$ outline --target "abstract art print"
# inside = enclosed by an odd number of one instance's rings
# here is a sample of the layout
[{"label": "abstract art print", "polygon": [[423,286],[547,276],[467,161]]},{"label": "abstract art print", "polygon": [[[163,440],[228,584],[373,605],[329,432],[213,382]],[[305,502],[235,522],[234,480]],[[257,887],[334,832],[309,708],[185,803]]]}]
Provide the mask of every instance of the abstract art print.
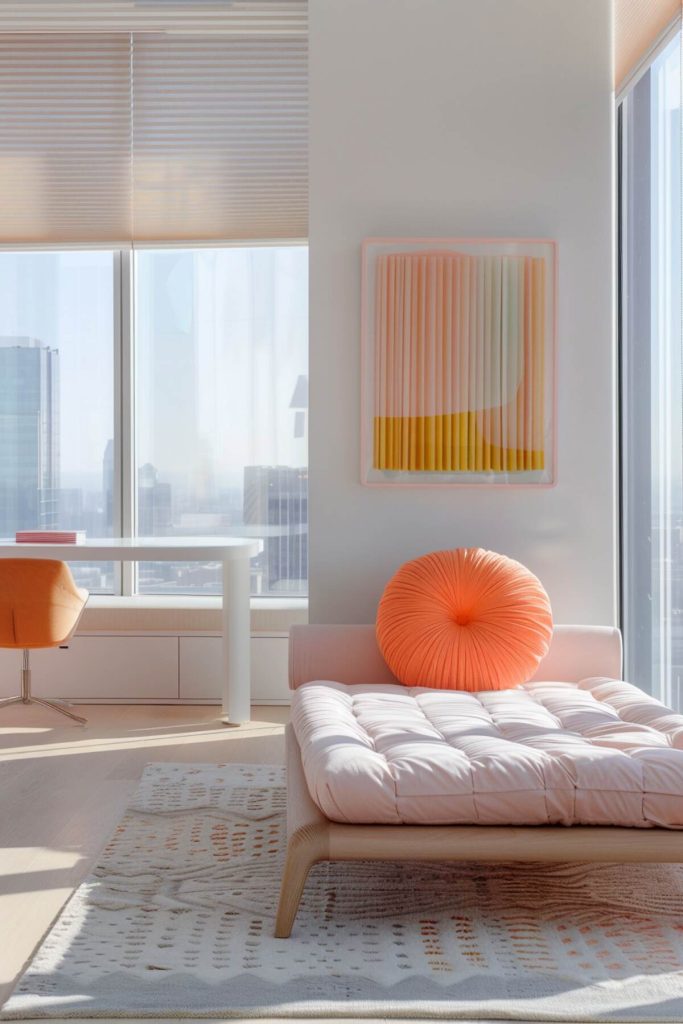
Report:
[{"label": "abstract art print", "polygon": [[528,239],[367,239],[363,246],[362,354],[362,482],[371,485],[504,485],[549,486],[555,483],[556,457],[555,404],[555,364],[556,246],[553,241]]}]

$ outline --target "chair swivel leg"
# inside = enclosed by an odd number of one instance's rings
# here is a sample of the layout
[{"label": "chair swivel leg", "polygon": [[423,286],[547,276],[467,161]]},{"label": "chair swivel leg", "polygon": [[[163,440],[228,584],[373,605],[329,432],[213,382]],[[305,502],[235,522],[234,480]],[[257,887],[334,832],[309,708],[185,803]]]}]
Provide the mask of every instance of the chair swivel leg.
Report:
[{"label": "chair swivel leg", "polygon": [[33,696],[31,690],[31,674],[29,658],[29,650],[24,649],[21,673],[21,695],[0,700],[0,708],[11,704],[20,703],[27,705],[32,704],[38,704],[51,709],[81,724],[85,724],[88,720],[77,715],[70,710],[65,702],[49,700]]},{"label": "chair swivel leg", "polygon": [[19,703],[23,703],[21,696],[15,696],[11,697],[0,699],[0,708],[14,704]]},{"label": "chair swivel leg", "polygon": [[42,698],[32,697],[31,703],[39,704],[58,712],[81,724],[86,724],[87,719],[77,715],[68,709],[65,702],[59,701],[53,701]]}]

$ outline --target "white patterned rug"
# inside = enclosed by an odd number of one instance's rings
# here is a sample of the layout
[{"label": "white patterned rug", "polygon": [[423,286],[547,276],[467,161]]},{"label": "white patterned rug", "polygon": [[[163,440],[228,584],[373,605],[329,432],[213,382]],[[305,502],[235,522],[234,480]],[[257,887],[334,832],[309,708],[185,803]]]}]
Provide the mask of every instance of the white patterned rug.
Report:
[{"label": "white patterned rug", "polygon": [[312,871],[291,940],[272,938],[285,833],[283,770],[274,766],[157,765],[147,767],[133,803],[90,876],[77,891],[47,937],[3,1011],[3,1018],[174,1017],[400,1017],[472,1020],[683,1022],[683,868],[665,866],[561,865],[320,865]]}]

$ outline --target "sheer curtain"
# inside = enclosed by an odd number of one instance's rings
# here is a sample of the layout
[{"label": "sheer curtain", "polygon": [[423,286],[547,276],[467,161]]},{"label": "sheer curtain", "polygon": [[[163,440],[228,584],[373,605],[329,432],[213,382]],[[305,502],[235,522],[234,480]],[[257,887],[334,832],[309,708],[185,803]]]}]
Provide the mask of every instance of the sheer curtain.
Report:
[{"label": "sheer curtain", "polygon": [[[307,522],[307,248],[302,246],[242,247],[136,251],[135,256],[135,289],[137,526],[139,534],[251,534],[264,539],[264,554],[253,563],[252,588],[255,594],[303,594],[306,588]],[[220,592],[219,570],[197,574],[197,566],[141,565],[139,583],[141,592]]]}]

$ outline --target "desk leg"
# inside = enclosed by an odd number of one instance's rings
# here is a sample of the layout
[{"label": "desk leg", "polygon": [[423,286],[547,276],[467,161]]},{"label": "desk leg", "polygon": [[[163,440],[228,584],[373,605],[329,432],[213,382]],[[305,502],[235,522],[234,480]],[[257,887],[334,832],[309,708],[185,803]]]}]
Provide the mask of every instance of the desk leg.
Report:
[{"label": "desk leg", "polygon": [[223,590],[222,613],[223,637],[223,676],[222,721],[236,726],[250,720],[250,562],[248,557],[238,557],[223,562]]}]

